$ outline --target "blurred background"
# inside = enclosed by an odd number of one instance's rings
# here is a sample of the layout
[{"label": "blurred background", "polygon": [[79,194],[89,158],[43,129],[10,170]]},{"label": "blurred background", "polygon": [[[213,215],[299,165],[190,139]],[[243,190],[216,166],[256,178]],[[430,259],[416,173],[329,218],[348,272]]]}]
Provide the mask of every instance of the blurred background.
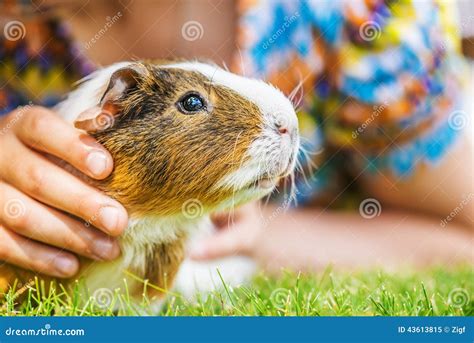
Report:
[{"label": "blurred background", "polygon": [[[238,19],[235,11],[231,11],[238,4],[232,0],[161,0],[153,1],[127,0],[113,1],[107,0],[85,1],[51,1],[43,0],[38,3],[48,3],[61,5],[79,41],[86,42],[104,27],[104,22],[97,19],[109,17],[113,13],[119,12],[123,13],[123,25],[114,25],[109,29],[99,45],[91,46],[86,53],[95,61],[104,64],[137,56],[144,58],[194,58],[198,56],[211,59],[217,62],[223,61],[230,62],[232,57],[236,32],[234,28]],[[455,2],[459,10],[459,25],[463,41],[463,50],[467,56],[474,58],[474,3],[469,0],[443,0],[447,2]],[[182,39],[182,25],[191,19],[201,23],[205,31],[203,39],[196,41],[186,41]],[[130,41],[134,42],[131,46],[122,44]],[[103,47],[107,54],[103,54]],[[92,18],[91,13],[96,14]]]}]

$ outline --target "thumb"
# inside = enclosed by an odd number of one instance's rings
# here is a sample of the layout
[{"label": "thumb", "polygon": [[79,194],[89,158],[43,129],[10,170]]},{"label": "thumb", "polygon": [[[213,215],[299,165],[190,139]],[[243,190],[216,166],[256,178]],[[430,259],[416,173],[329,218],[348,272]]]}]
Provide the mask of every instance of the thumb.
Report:
[{"label": "thumb", "polygon": [[201,240],[195,243],[191,250],[190,255],[191,258],[197,260],[205,260],[225,257],[233,255],[244,254],[245,252],[243,238],[240,231],[235,228],[231,229],[223,230],[216,233],[212,236]]}]

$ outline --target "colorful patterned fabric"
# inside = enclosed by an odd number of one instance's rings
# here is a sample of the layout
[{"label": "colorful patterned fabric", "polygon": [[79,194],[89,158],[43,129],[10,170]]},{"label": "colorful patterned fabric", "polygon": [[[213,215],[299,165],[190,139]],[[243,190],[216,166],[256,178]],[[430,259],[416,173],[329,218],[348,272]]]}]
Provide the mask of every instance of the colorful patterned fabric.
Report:
[{"label": "colorful patterned fabric", "polygon": [[[239,4],[240,18],[238,37],[240,51],[235,62],[236,69],[248,75],[264,78],[274,83],[289,94],[294,91],[302,106],[299,116],[305,145],[312,151],[323,151],[317,156],[319,167],[311,179],[298,185],[300,202],[308,201],[324,189],[334,184],[344,184],[341,172],[353,180],[355,174],[380,171],[392,173],[396,178],[410,175],[419,164],[434,163],[440,160],[457,136],[459,116],[464,115],[460,98],[464,65],[460,56],[460,40],[457,36],[456,14],[453,10],[454,3],[430,1],[324,0],[307,1],[281,0],[241,0]],[[303,88],[298,92],[297,88],[300,83]]]},{"label": "colorful patterned fabric", "polygon": [[5,1],[0,3],[0,115],[10,112],[19,106],[25,105],[30,103],[49,107],[57,103],[72,87],[74,82],[88,74],[94,69],[92,64],[80,53],[78,48],[73,41],[66,25],[58,20],[49,8],[41,7],[36,7],[29,1]]}]

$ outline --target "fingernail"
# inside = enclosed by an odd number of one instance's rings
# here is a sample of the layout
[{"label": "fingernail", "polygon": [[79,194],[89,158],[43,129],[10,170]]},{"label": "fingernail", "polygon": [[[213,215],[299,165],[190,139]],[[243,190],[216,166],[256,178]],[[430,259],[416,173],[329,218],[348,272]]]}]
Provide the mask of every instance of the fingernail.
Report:
[{"label": "fingernail", "polygon": [[86,164],[89,171],[95,176],[100,176],[106,171],[107,165],[107,157],[105,153],[101,151],[97,150],[90,153],[89,154],[86,160]]},{"label": "fingernail", "polygon": [[74,274],[75,271],[77,267],[76,261],[74,259],[63,256],[57,256],[54,260],[55,266],[59,273],[66,276]]},{"label": "fingernail", "polygon": [[115,241],[109,240],[100,239],[95,241],[94,240],[92,248],[94,255],[95,255],[100,259],[110,260],[114,259],[118,257],[120,253],[120,250],[118,246],[119,245],[114,242]]},{"label": "fingernail", "polygon": [[100,222],[109,233],[115,232],[119,223],[119,218],[120,214],[118,209],[114,207],[106,206],[107,207],[102,207],[100,210]]}]

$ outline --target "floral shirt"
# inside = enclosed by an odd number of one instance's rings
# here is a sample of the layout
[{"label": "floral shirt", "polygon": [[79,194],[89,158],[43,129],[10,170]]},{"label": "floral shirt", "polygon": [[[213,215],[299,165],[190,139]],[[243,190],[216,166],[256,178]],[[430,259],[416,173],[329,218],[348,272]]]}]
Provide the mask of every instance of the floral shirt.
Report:
[{"label": "floral shirt", "polygon": [[[264,78],[278,86],[292,98],[298,109],[304,152],[300,157],[301,165],[316,164],[309,177],[298,176],[297,183],[299,204],[308,202],[352,185],[355,178],[363,173],[390,172],[397,178],[409,176],[420,164],[430,165],[440,160],[454,141],[463,123],[463,106],[460,101],[463,70],[453,4],[443,1],[319,0],[309,1],[287,0],[238,0],[238,50],[233,68],[248,76]],[[45,106],[52,106],[69,90],[74,82],[91,72],[94,68],[80,52],[66,26],[45,7],[36,7],[29,1],[9,1],[0,3],[0,115],[31,102]]]},{"label": "floral shirt", "polygon": [[421,164],[432,164],[438,162],[449,148],[462,127],[464,112],[460,98],[464,65],[460,53],[460,39],[457,35],[456,14],[453,10],[455,4],[444,1],[416,0],[385,1],[379,0],[323,0],[305,1],[283,0],[240,0],[239,5],[240,17],[238,39],[240,50],[234,64],[242,73],[266,79],[281,88],[300,105],[299,116],[304,146],[310,151],[319,151],[315,158],[318,166],[310,178],[301,178],[297,189],[300,203],[312,200],[327,189],[335,191],[350,184],[358,175],[380,171],[391,174],[397,179],[408,176]]},{"label": "floral shirt", "polygon": [[5,1],[0,3],[0,115],[10,112],[19,106],[31,103],[49,107],[57,103],[72,86],[74,82],[93,71],[93,65],[81,54],[77,45],[73,42],[71,34],[66,25],[59,20],[48,7],[36,7],[31,1]]}]

